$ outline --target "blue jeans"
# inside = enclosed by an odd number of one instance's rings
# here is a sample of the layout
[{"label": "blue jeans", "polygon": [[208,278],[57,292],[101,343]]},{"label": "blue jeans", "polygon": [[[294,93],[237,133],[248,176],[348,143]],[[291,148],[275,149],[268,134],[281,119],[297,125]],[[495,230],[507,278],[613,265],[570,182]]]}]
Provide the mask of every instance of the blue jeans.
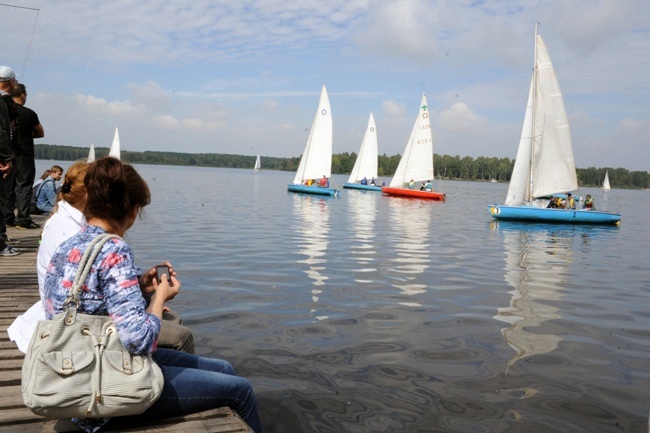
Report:
[{"label": "blue jeans", "polygon": [[154,360],[162,370],[164,378],[164,385],[162,395],[150,408],[136,418],[166,418],[194,413],[226,406],[236,411],[243,420],[257,433],[262,432],[256,406],[256,401],[251,384],[246,379],[236,376],[231,364],[223,360],[207,358],[174,350],[158,348],[153,355]]}]

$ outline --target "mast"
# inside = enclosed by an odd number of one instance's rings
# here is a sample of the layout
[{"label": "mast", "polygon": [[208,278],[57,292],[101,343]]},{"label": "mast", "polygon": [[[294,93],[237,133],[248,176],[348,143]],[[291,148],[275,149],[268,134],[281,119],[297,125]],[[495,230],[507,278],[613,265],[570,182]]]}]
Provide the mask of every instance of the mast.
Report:
[{"label": "mast", "polygon": [[536,111],[537,87],[538,74],[537,47],[538,27],[539,23],[536,22],[535,27],[534,50],[533,82],[532,85],[533,89],[532,106],[531,138],[530,154],[529,161],[530,167],[529,165],[528,194],[528,200],[532,205],[533,199],[533,173],[535,149],[534,143],[535,139]]}]

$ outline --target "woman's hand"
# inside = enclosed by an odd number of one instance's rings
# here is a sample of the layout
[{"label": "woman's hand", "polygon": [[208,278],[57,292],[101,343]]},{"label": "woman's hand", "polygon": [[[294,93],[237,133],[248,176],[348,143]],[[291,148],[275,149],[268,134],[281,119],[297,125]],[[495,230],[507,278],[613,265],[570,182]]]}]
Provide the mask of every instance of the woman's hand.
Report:
[{"label": "woman's hand", "polygon": [[181,284],[172,274],[171,279],[172,286],[170,284],[170,280],[168,279],[157,284],[155,284],[155,294],[162,297],[166,303],[171,300],[178,294]]},{"label": "woman's hand", "polygon": [[173,299],[178,294],[181,284],[172,274],[171,279],[173,286],[170,286],[169,279],[158,284],[155,278],[152,279],[154,288],[147,311],[148,313],[155,314],[158,318],[162,319],[163,312],[165,308],[164,303]]},{"label": "woman's hand", "polygon": [[[156,265],[142,275],[139,279],[140,289],[143,294],[150,294],[154,292],[156,285],[160,283],[156,278]],[[173,268],[170,262],[165,262],[159,265],[166,265],[169,269],[172,277],[176,277],[176,273]]]}]

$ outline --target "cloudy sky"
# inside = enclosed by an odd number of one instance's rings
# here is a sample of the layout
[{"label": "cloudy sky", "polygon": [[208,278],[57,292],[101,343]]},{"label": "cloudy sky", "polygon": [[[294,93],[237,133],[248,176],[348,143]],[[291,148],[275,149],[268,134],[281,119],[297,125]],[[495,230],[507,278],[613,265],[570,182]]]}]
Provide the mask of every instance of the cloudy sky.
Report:
[{"label": "cloudy sky", "polygon": [[29,90],[27,105],[37,111],[47,135],[37,142],[77,146],[110,146],[115,126],[119,127],[123,149],[226,153],[286,157],[301,155],[314,116],[322,83],[328,87],[334,123],[334,152],[358,152],[370,110],[376,118],[380,153],[401,154],[412,128],[422,93],[426,93],[431,111],[435,153],[465,156],[493,156],[514,158],[522,125],[532,65],[535,21],[540,23],[540,31],[556,68],[570,118],[577,167],[622,167],[634,170],[650,171],[650,2],[646,0],[220,0],[169,1],[155,0],[6,0],[0,8],[3,32],[0,63],[13,67]]}]

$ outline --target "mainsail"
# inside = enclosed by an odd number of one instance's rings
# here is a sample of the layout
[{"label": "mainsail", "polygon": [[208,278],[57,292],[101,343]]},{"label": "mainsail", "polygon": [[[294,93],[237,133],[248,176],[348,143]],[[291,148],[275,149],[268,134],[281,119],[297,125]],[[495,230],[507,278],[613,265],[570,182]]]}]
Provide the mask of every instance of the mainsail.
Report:
[{"label": "mainsail", "polygon": [[605,191],[609,191],[611,188],[608,175],[608,171],[606,171],[606,174],[603,183],[602,190]]},{"label": "mainsail", "polygon": [[121,153],[120,140],[118,130],[116,126],[115,131],[114,138],[110,149],[109,156],[113,157],[117,159],[121,159]]},{"label": "mainsail", "polygon": [[327,178],[331,177],[332,148],[333,136],[333,126],[329,99],[325,85],[323,85],[317,112],[314,118],[309,136],[294,179],[293,184],[299,185],[304,183],[305,179],[320,179],[324,174]]},{"label": "mainsail", "polygon": [[391,187],[404,187],[412,179],[416,181],[421,181],[432,180],[434,176],[433,157],[433,143],[431,126],[426,96],[424,93],[420,105],[420,109],[404,152],[390,184]]},{"label": "mainsail", "polygon": [[362,142],[361,147],[348,181],[350,183],[356,183],[360,181],[365,177],[369,181],[373,178],[377,178],[378,172],[378,145],[375,120],[371,111],[369,118],[367,128]]},{"label": "mainsail", "polygon": [[533,75],[519,148],[505,204],[509,206],[517,206],[532,202],[535,198],[548,196],[557,193],[572,191],[578,188],[569,124],[558,80],[545,45],[540,35],[536,35],[535,58]]}]

